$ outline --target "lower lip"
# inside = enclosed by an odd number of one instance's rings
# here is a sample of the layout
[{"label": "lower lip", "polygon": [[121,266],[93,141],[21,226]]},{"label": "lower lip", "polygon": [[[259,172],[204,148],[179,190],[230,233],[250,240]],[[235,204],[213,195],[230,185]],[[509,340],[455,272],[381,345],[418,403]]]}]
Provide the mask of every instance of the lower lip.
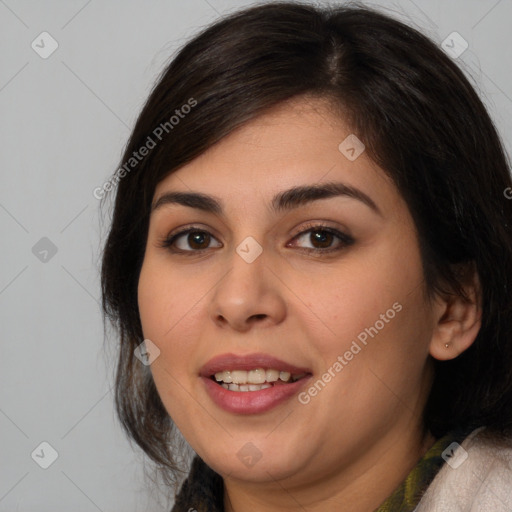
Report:
[{"label": "lower lip", "polygon": [[201,377],[205,384],[207,393],[216,405],[229,412],[240,414],[255,414],[265,412],[283,403],[299,392],[309,378],[309,376],[292,383],[280,384],[275,384],[271,387],[257,391],[250,391],[244,392],[227,390],[223,387],[209,378]]}]

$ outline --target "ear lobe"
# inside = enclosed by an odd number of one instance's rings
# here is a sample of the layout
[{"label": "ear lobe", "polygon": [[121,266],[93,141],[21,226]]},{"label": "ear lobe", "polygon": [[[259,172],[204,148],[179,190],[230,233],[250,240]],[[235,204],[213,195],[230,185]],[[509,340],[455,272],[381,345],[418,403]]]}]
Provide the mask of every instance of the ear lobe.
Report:
[{"label": "ear lobe", "polygon": [[469,300],[465,300],[461,295],[451,295],[438,299],[438,320],[434,328],[429,350],[431,356],[439,360],[447,360],[454,359],[471,346],[476,338],[481,327],[481,290],[478,275],[475,270],[472,277],[471,282],[463,286]]}]

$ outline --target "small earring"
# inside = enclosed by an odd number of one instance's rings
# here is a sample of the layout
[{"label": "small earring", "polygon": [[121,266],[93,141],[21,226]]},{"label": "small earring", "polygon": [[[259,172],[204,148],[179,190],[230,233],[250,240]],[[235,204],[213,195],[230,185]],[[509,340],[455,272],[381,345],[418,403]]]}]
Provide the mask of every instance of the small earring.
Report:
[{"label": "small earring", "polygon": [[447,348],[448,349],[450,345],[450,343],[445,343],[445,348]]}]

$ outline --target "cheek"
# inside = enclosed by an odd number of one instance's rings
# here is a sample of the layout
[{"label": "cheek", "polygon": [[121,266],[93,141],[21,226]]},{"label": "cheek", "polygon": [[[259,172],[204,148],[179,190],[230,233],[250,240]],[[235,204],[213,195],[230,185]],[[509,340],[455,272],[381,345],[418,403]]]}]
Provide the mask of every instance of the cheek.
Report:
[{"label": "cheek", "polygon": [[307,319],[307,325],[318,352],[324,362],[331,364],[339,354],[350,348],[352,341],[388,337],[396,340],[393,349],[400,350],[400,343],[407,345],[418,332],[418,328],[425,316],[425,306],[422,295],[423,283],[423,271],[420,256],[413,239],[403,236],[405,243],[395,240],[375,245],[371,251],[365,249],[350,255],[324,273],[317,273],[314,279],[304,271],[286,276],[294,285],[294,289],[304,305],[302,316]]},{"label": "cheek", "polygon": [[[156,279],[159,273],[158,268],[150,263],[147,256],[143,263],[139,278],[138,289],[138,306],[144,337],[150,339],[157,344],[161,348],[158,341],[162,336],[166,329],[165,315],[164,314],[171,296],[163,285],[162,280]],[[173,304],[168,304],[171,308]]]},{"label": "cheek", "polygon": [[187,418],[197,412],[190,400],[190,395],[183,390],[189,387],[187,380],[191,375],[195,348],[194,339],[197,339],[197,331],[194,331],[194,326],[200,325],[197,316],[198,309],[193,306],[197,303],[199,290],[194,287],[184,287],[180,281],[180,276],[174,275],[169,266],[158,262],[158,259],[147,258],[142,265],[138,286],[138,304],[144,338],[149,339],[161,350],[159,355],[150,366],[155,385],[167,411],[179,428],[188,433]]},{"label": "cheek", "polygon": [[188,269],[178,269],[169,263],[169,259],[148,249],[142,266],[138,286],[138,306],[144,337],[156,344],[160,350],[159,356],[150,367],[157,387],[170,414],[172,405],[181,401],[183,407],[189,399],[188,395],[182,395],[183,386],[189,387],[194,385],[194,376],[198,374],[198,356],[200,352],[200,343],[209,319],[208,299],[213,288],[218,280],[213,273],[206,275],[203,271],[200,278],[192,266]]},{"label": "cheek", "polygon": [[200,283],[192,281],[181,273],[175,271],[165,258],[154,257],[150,253],[146,257],[142,266],[138,286],[138,305],[144,336],[159,341],[163,344],[180,332],[180,339],[182,334],[188,332],[199,309],[201,296],[205,293]]},{"label": "cheek", "polygon": [[178,377],[185,374],[190,357],[189,353],[193,348],[192,338],[193,332],[193,326],[197,321],[194,305],[197,301],[197,291],[193,293],[194,287],[184,287],[179,280],[179,276],[175,276],[169,268],[150,258],[145,258],[141,271],[138,286],[138,306],[144,338],[149,339],[159,347],[160,353],[159,358],[150,366],[156,381],[160,380],[159,375],[165,381],[164,373]]}]

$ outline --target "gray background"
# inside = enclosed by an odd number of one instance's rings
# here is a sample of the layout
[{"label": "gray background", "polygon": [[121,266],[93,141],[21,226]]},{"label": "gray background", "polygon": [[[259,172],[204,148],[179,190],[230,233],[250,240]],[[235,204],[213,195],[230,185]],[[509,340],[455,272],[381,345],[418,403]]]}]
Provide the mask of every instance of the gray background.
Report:
[{"label": "gray background", "polygon": [[[143,1],[100,0],[48,1],[0,0],[0,142],[0,225],[2,232],[0,283],[1,339],[0,372],[0,511],[157,511],[166,509],[157,490],[147,489],[143,474],[144,455],[130,447],[114,417],[112,395],[113,351],[104,353],[98,275],[100,247],[105,231],[93,192],[115,171],[134,121],[157,76],[174,51],[202,27],[226,13],[252,2],[231,0]],[[510,155],[512,136],[512,105],[511,34],[512,0],[394,0],[364,3],[381,6],[423,31],[440,44],[453,30],[461,34],[470,46],[458,59],[479,91],[499,129]],[[30,455],[45,440],[58,452],[58,457],[48,469],[42,469]],[[45,60],[30,47],[44,30],[50,33],[60,46]],[[51,452],[37,449],[41,460]]]}]

